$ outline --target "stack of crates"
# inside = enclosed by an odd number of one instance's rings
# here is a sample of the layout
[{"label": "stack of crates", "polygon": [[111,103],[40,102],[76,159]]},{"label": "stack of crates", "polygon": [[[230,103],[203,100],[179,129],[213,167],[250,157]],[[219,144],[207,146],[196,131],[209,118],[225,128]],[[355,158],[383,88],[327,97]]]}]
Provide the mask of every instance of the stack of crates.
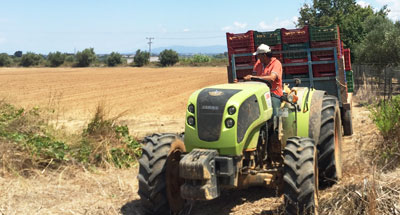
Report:
[{"label": "stack of crates", "polygon": [[345,65],[346,81],[347,85],[347,91],[350,92],[354,92],[354,85],[353,72],[351,66],[351,62],[350,49],[344,49],[343,51],[344,55]]},{"label": "stack of crates", "polygon": [[[238,34],[226,33],[228,49],[229,63],[230,66],[232,66],[232,60],[231,58],[232,54],[238,54],[251,53],[255,52],[254,40],[254,36],[253,31],[249,31],[246,33]],[[237,71],[237,78],[240,79],[249,74],[252,74],[252,69],[241,69],[241,67],[255,66],[254,65],[256,61],[254,56],[244,56],[242,57],[235,57],[235,63]]]},{"label": "stack of crates", "polygon": [[281,54],[273,53],[278,51],[282,51],[281,32],[280,28],[274,31],[264,32],[262,32],[254,31],[254,38],[255,48],[256,50],[258,46],[262,44],[265,44],[271,47],[273,57],[275,57],[282,62],[283,62],[283,55]]},{"label": "stack of crates", "polygon": [[[336,25],[325,27],[310,27],[310,32],[311,48],[319,48],[336,47],[337,53],[334,57],[334,50],[318,51],[312,51],[312,61],[331,61],[336,59],[334,58],[340,59],[342,55],[342,44],[340,40],[340,36],[339,27]],[[335,63],[331,63],[327,64],[321,64],[313,65],[313,76],[317,77],[336,76],[335,67]]]},{"label": "stack of crates", "polygon": [[[302,50],[310,48],[309,36],[309,32],[308,25],[300,29],[289,29],[281,28],[281,34],[283,46],[283,51],[298,50]],[[293,78],[297,77],[302,78],[308,78],[308,65],[302,65],[300,66],[284,66],[283,69],[284,74],[284,78]],[[296,63],[303,63],[308,62],[307,52],[305,51],[303,52],[298,52],[284,53],[283,56],[285,64]]]}]

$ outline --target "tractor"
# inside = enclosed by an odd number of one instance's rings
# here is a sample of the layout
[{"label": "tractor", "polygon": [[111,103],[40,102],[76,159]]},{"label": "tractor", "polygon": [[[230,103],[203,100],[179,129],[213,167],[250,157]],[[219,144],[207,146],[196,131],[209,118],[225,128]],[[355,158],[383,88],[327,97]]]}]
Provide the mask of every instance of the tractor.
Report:
[{"label": "tractor", "polygon": [[318,189],[331,186],[342,177],[341,160],[341,151],[342,133],[340,108],[338,98],[328,94],[324,91],[306,87],[299,87],[299,79],[293,87],[285,85],[278,113],[274,117],[271,99],[270,87],[263,80],[254,78],[250,81],[217,85],[197,90],[189,98],[186,111],[185,130],[183,134],[154,134],[144,138],[141,158],[139,160],[139,193],[144,211],[149,214],[179,214],[186,210],[193,201],[205,201],[218,198],[225,189],[243,189],[252,186],[260,186],[279,190],[276,194],[284,196],[285,214],[318,214]]}]

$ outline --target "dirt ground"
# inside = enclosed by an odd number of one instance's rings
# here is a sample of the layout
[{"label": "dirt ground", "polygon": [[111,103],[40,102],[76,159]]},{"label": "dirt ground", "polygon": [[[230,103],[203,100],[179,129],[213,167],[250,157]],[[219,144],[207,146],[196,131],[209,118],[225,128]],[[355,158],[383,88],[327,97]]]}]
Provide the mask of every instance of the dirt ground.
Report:
[{"label": "dirt ground", "polygon": [[[180,68],[153,69],[149,68],[100,68],[78,69],[74,68],[0,69],[0,96],[15,104],[28,107],[35,105],[50,106],[61,112],[57,120],[73,132],[73,126],[82,126],[88,119],[98,103],[102,101],[112,106],[111,112],[114,114],[129,110],[122,118],[138,136],[156,131],[183,132],[184,113],[188,96],[197,89],[206,86],[226,82],[226,71],[224,67],[196,68],[184,67]],[[81,167],[72,166],[50,172],[45,169],[36,171],[33,177],[25,178],[15,175],[0,177],[0,214],[133,214],[138,215],[142,214],[138,196],[137,167],[128,169],[87,170]],[[282,203],[282,198],[275,197],[275,191],[262,188],[252,188],[247,190],[235,191],[224,191],[221,197],[211,201],[195,203],[191,211],[194,215],[207,214],[275,214]],[[341,186],[349,179],[368,177],[369,171],[362,168],[361,153],[360,148],[378,139],[377,131],[368,116],[369,111],[353,102],[353,118],[354,136],[344,138],[343,151],[344,179],[337,186]],[[334,194],[331,188],[320,192],[320,198],[328,198]]]}]

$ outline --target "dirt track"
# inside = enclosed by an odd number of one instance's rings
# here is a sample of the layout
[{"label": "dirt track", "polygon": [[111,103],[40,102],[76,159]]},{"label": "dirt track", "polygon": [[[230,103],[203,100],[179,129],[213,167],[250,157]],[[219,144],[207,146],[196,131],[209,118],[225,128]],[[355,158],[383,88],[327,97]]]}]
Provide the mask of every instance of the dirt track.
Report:
[{"label": "dirt track", "polygon": [[[6,97],[8,101],[22,106],[49,105],[62,112],[59,120],[67,123],[79,125],[90,117],[98,102],[103,100],[113,107],[112,112],[117,113],[128,109],[129,113],[123,117],[133,131],[142,134],[154,131],[166,131],[179,132],[183,130],[184,113],[188,96],[195,90],[204,86],[226,82],[226,75],[225,68],[189,68],[145,69],[132,68],[78,69],[0,69],[0,97]],[[25,178],[10,176],[0,179],[0,214],[137,214],[141,214],[139,204],[137,192],[136,168],[125,170],[97,170],[89,172],[75,167],[70,167],[54,172],[40,171],[32,178]],[[253,188],[248,190],[223,192],[221,197],[209,202],[197,203],[192,210],[192,214],[274,214],[281,203],[281,199],[273,196],[275,192],[261,188]],[[355,107],[353,111],[355,135],[345,138],[343,150],[344,166],[344,181],[358,174],[362,178],[361,170],[355,166],[360,142],[372,141],[377,132],[370,129],[372,124],[368,117],[368,111],[361,107]],[[321,197],[332,195],[329,189],[320,193]]]}]

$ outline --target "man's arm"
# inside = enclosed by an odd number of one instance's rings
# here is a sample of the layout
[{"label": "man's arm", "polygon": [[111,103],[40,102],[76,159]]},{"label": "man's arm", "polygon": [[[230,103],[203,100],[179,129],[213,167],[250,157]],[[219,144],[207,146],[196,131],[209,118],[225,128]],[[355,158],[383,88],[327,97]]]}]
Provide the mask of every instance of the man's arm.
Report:
[{"label": "man's arm", "polygon": [[248,75],[244,77],[244,80],[251,80],[251,78],[257,78],[265,80],[271,82],[275,81],[278,77],[276,73],[271,73],[271,75],[263,76],[258,76]]}]

